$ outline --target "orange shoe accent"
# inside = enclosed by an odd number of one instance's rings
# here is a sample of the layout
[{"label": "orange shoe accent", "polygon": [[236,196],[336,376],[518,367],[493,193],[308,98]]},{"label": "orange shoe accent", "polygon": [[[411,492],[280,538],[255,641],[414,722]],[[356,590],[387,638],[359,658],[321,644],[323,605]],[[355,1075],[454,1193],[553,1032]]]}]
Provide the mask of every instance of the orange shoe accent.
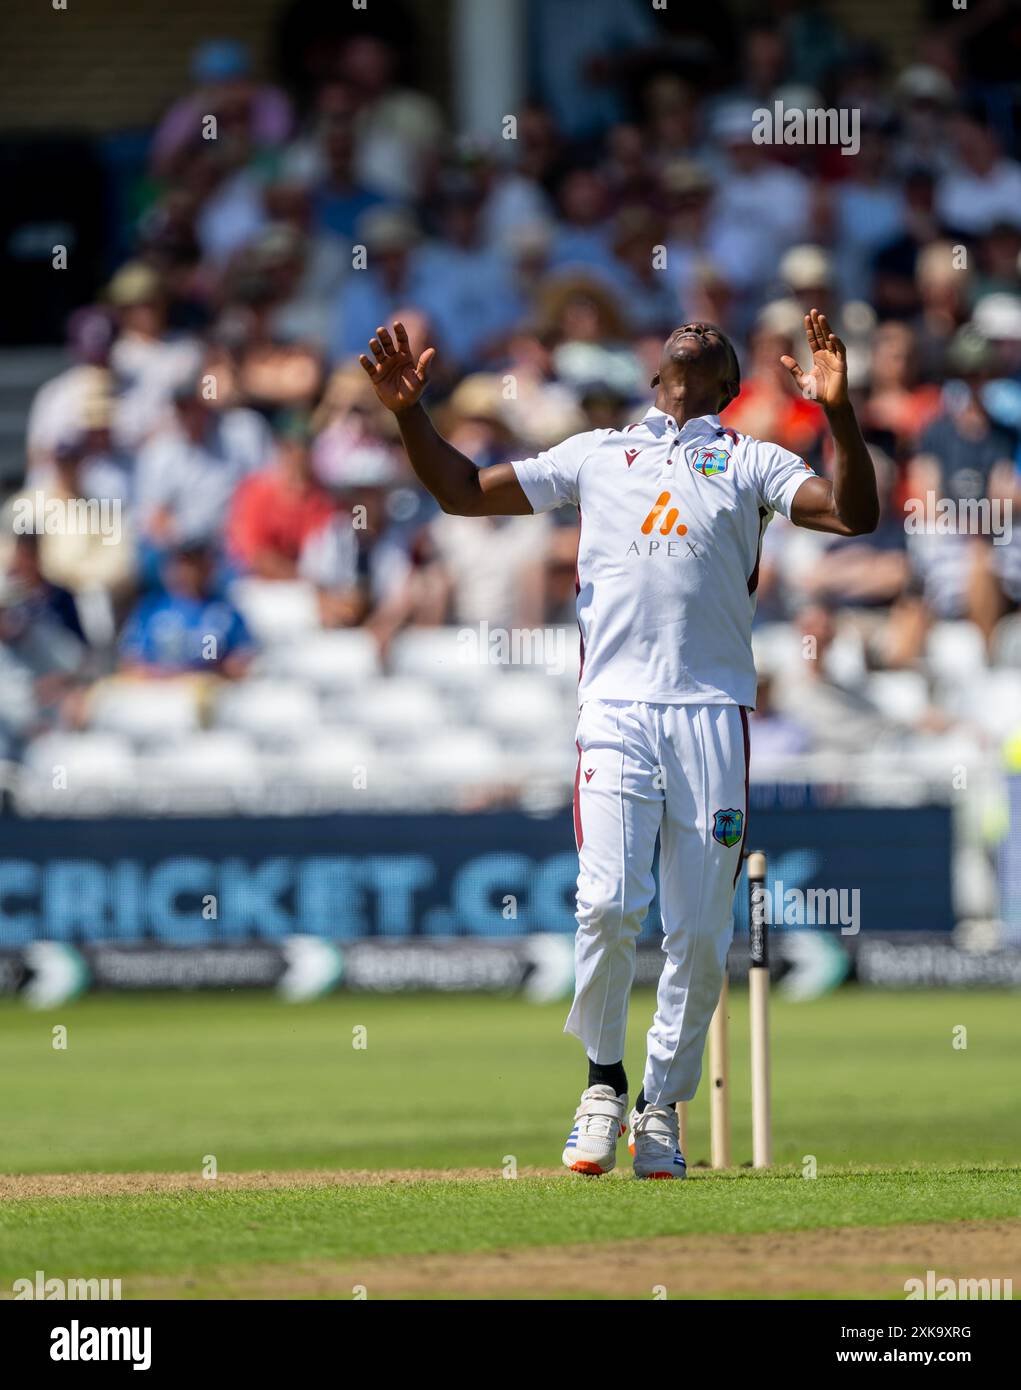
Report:
[{"label": "orange shoe accent", "polygon": [[655,1172],[646,1175],[646,1179],[651,1179],[653,1180],[660,1179],[675,1180],[675,1175],[670,1172]]},{"label": "orange shoe accent", "polygon": [[633,1142],[630,1142],[628,1148],[629,1146],[629,1154],[633,1157],[635,1153],[635,1146]]},{"label": "orange shoe accent", "polygon": [[593,1176],[599,1176],[604,1175],[604,1170],[592,1161],[580,1160],[570,1166],[570,1171]]}]

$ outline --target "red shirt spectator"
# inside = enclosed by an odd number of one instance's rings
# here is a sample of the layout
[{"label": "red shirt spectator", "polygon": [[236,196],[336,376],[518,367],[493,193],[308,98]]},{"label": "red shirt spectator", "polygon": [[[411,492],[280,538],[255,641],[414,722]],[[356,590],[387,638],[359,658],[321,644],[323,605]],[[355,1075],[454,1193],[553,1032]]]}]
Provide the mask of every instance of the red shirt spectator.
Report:
[{"label": "red shirt spectator", "polygon": [[332,495],[316,481],[311,471],[307,429],[303,422],[298,422],[281,438],[273,464],[243,481],[234,493],[227,524],[227,545],[231,556],[250,572],[267,579],[289,579],[295,576],[299,557],[305,541],[325,524],[337,507]]}]

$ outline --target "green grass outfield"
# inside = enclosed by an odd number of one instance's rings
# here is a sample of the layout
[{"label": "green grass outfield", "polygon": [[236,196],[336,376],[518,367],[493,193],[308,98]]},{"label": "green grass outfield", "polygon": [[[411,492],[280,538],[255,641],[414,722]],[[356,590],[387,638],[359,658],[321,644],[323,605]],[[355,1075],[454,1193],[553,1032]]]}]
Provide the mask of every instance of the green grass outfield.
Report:
[{"label": "green grass outfield", "polygon": [[[11,1197],[0,1205],[0,1295],[38,1267],[53,1275],[117,1274],[137,1290],[223,1295],[256,1271],[281,1273],[269,1297],[288,1293],[290,1272],[305,1270],[304,1292],[336,1293],[322,1272],[335,1265],[342,1285],[362,1261],[446,1254],[471,1261],[472,1253],[629,1240],[1021,1220],[1021,1058],[1018,997],[991,993],[870,993],[849,989],[809,1005],[776,1002],[773,1014],[775,1171],[698,1177],[686,1185],[532,1176],[499,1180],[508,1157],[521,1167],[555,1167],[584,1076],[580,1047],[561,1035],[564,1008],[501,998],[337,996],[295,1007],[260,994],[89,998],[51,1012],[32,1012],[13,1002],[0,1006],[0,1171],[7,1174],[164,1172],[197,1174],[206,1156],[214,1154],[221,1176],[268,1169],[291,1174],[283,1188],[237,1188]],[[453,1169],[492,1171],[495,1180],[301,1186],[295,1169]],[[735,1161],[749,1157],[747,1000],[735,990],[730,1011]],[[635,994],[629,1068],[635,1093],[651,994]],[[706,1102],[702,1095],[692,1104],[690,1162],[708,1153]],[[51,1031],[58,1023],[68,1028],[67,1050],[54,1050]],[[814,1182],[802,1176],[810,1156],[819,1169]],[[363,1027],[367,1046],[351,1046]]]}]

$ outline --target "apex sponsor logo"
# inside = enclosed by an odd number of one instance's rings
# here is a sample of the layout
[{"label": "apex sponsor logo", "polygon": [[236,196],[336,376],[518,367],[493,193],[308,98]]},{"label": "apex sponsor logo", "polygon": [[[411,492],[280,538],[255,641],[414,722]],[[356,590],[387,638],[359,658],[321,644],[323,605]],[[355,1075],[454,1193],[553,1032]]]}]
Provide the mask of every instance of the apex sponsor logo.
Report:
[{"label": "apex sponsor logo", "polygon": [[682,536],[687,533],[687,526],[683,523],[678,524],[679,510],[671,505],[671,493],[665,490],[658,497],[654,505],[642,524],[641,530],[644,535],[650,535],[659,522],[658,530],[661,535],[668,535],[676,529],[676,534]]},{"label": "apex sponsor logo", "polygon": [[626,449],[625,454],[626,462],[629,469],[636,459],[636,457],[643,451],[639,449]]},{"label": "apex sponsor logo", "polygon": [[[632,541],[625,552],[627,556],[636,555],[654,556],[661,551],[670,558],[700,557],[697,546],[687,539],[681,540],[677,537],[687,537],[688,526],[679,520],[679,509],[671,504],[671,492],[665,491],[660,493],[641,526],[641,531],[644,536],[653,538],[644,543]],[[653,537],[653,532],[668,539],[662,541]]]}]

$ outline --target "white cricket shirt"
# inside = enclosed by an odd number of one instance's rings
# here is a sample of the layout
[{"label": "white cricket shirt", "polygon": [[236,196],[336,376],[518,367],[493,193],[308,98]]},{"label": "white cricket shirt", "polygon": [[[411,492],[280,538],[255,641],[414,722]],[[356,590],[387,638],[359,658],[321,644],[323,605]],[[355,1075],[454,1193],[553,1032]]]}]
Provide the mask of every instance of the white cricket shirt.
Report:
[{"label": "white cricket shirt", "polygon": [[572,503],[581,511],[577,610],[582,639],[579,705],[588,699],[754,706],[756,681],[751,636],[762,534],[774,511],[789,517],[794,494],[813,472],[802,459],[776,445],[734,433],[714,415],[693,419],[680,428],[672,417],[653,407],[641,421],[620,431],[603,429],[577,435],[535,457],[514,463],[515,473],[535,513]]}]

